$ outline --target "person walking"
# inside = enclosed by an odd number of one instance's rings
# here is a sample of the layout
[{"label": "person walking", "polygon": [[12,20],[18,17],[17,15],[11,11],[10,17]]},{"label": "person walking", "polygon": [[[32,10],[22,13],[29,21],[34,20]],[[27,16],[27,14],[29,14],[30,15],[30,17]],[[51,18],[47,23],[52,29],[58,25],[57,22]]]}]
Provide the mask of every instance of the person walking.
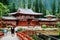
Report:
[{"label": "person walking", "polygon": [[3,29],[4,35],[7,35],[8,29],[6,28]]},{"label": "person walking", "polygon": [[11,33],[13,37],[14,35],[15,28],[13,27],[11,27]]}]

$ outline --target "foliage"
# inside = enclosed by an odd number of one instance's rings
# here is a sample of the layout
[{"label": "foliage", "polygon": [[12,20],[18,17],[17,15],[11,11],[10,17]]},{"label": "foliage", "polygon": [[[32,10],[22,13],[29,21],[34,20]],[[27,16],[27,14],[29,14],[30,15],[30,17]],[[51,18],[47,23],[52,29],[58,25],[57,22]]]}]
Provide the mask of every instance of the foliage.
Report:
[{"label": "foliage", "polygon": [[13,3],[9,3],[8,7],[10,11],[11,12],[15,12],[16,11],[15,6],[15,4]]},{"label": "foliage", "polygon": [[3,5],[3,3],[0,3],[0,18],[5,15],[9,15],[7,13],[9,12],[9,8],[8,10],[7,6]]},{"label": "foliage", "polygon": [[[60,13],[60,0],[55,1],[57,0],[50,0],[52,1],[48,0],[0,0],[0,2],[1,2],[6,5],[7,5],[10,10],[10,12],[15,12],[18,8],[22,8],[29,9],[27,8],[31,9],[36,12],[40,12],[43,13],[43,17],[44,16],[48,14],[53,14],[54,16],[57,12],[57,14]],[[47,12],[48,9],[49,12]]]},{"label": "foliage", "polygon": [[4,5],[8,5],[8,0],[0,0],[0,2],[4,4]]},{"label": "foliage", "polygon": [[0,31],[3,32],[3,30],[4,29],[0,28]]},{"label": "foliage", "polygon": [[19,33],[20,32],[24,30],[21,28],[18,29]]},{"label": "foliage", "polygon": [[60,29],[60,22],[58,22],[56,23],[57,27],[59,27]]},{"label": "foliage", "polygon": [[46,10],[46,15],[50,15],[50,14],[49,10]]},{"label": "foliage", "polygon": [[44,23],[42,26],[42,30],[45,30],[47,27]]},{"label": "foliage", "polygon": [[39,37],[35,35],[31,35],[31,37],[35,40],[39,40]]},{"label": "foliage", "polygon": [[48,27],[44,24],[43,23],[42,28],[45,28]]},{"label": "foliage", "polygon": [[58,13],[60,13],[60,0],[58,2]]},{"label": "foliage", "polygon": [[58,13],[57,12],[56,17],[60,19],[60,13]]},{"label": "foliage", "polygon": [[56,14],[56,3],[55,5],[56,1],[57,0],[53,0],[52,7],[51,5],[52,13],[55,14]]}]

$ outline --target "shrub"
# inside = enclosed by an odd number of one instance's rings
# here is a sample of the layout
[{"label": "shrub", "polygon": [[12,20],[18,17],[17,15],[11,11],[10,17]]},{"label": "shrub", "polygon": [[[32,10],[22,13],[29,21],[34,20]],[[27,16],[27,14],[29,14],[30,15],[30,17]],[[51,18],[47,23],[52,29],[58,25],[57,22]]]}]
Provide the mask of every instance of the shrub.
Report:
[{"label": "shrub", "polygon": [[23,29],[21,28],[19,28],[18,31],[23,31]]},{"label": "shrub", "polygon": [[58,22],[57,21],[56,26],[60,28],[60,22]]},{"label": "shrub", "polygon": [[57,13],[56,16],[59,20],[60,18],[60,13]]},{"label": "shrub", "polygon": [[47,27],[44,23],[44,25],[42,25],[42,28],[46,28]]},{"label": "shrub", "polygon": [[3,32],[3,29],[0,29],[1,32]]},{"label": "shrub", "polygon": [[31,37],[35,40],[39,40],[39,37],[35,35],[31,35]]}]

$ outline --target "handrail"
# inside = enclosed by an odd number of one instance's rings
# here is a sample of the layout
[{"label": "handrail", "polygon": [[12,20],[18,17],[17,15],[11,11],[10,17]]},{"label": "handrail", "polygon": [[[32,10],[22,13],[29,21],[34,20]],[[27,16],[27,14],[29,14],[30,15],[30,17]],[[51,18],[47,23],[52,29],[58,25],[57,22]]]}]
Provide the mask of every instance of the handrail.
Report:
[{"label": "handrail", "polygon": [[40,35],[46,36],[47,37],[51,39],[60,40],[58,38],[50,36],[51,35],[45,35],[40,33]]},{"label": "handrail", "polygon": [[52,38],[58,40],[58,38],[47,35],[44,35],[50,38]]},{"label": "handrail", "polygon": [[27,35],[23,33],[19,32],[20,33],[16,33],[19,34],[20,37],[24,40],[35,40],[33,39]]}]

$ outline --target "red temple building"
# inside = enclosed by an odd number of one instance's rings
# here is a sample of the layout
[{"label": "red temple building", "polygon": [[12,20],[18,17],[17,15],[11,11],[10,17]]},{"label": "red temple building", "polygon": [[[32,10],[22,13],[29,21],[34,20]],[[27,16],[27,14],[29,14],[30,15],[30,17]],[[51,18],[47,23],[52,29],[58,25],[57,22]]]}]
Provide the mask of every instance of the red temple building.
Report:
[{"label": "red temple building", "polygon": [[43,14],[41,13],[36,13],[34,12],[30,9],[23,9],[19,8],[17,12],[13,13],[9,13],[9,16],[6,16],[2,17],[3,20],[5,24],[12,24],[18,26],[29,26],[27,25],[32,26],[36,26],[38,21],[35,19],[39,16]]},{"label": "red temple building", "polygon": [[10,13],[9,12],[9,16],[4,16],[2,17],[3,23],[8,24],[10,24],[14,26],[42,26],[44,24],[48,26],[46,27],[50,26],[52,26],[56,27],[56,24],[57,20],[54,15],[48,15],[44,16],[47,18],[37,18],[42,15],[44,15],[42,13],[38,13],[34,12],[30,9],[24,9],[20,8],[16,11],[18,12]]}]

